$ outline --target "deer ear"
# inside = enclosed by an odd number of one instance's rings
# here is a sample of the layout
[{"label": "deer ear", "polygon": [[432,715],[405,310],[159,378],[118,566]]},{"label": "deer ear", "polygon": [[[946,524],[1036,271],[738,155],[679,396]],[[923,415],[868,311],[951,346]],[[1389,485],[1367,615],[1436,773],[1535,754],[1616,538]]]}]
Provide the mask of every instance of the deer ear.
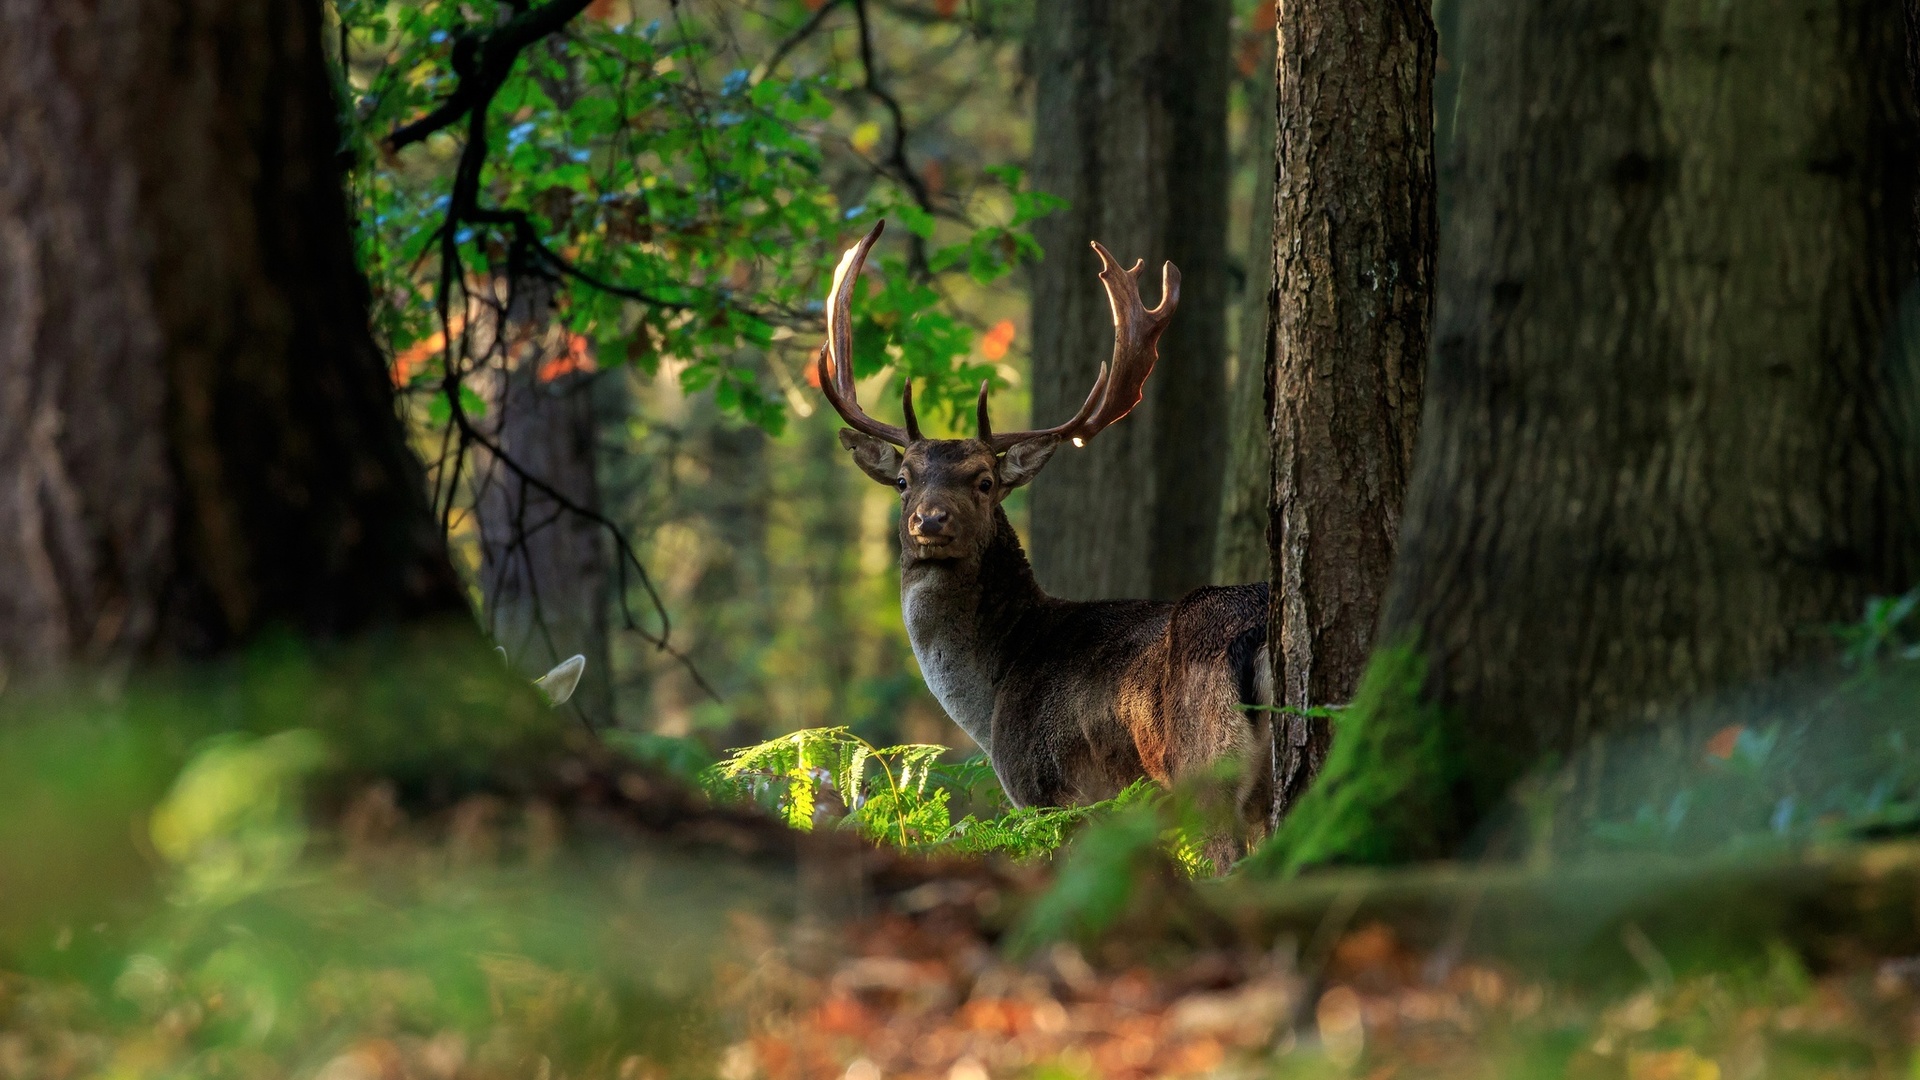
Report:
[{"label": "deer ear", "polygon": [[1019,442],[1010,447],[1001,460],[999,468],[1000,480],[1006,489],[1017,488],[1031,481],[1052,456],[1060,441],[1058,436],[1049,435]]},{"label": "deer ear", "polygon": [[842,429],[839,433],[839,439],[843,446],[851,452],[855,462],[863,471],[877,482],[890,487],[895,486],[904,459],[897,448],[882,439],[849,429]]}]

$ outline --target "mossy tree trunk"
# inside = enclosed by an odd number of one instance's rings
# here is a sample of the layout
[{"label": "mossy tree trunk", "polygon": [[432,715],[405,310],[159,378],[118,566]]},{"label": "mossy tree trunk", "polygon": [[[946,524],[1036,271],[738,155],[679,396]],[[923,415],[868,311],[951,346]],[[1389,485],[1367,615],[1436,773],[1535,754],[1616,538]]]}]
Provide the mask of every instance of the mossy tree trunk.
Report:
[{"label": "mossy tree trunk", "polygon": [[[1440,855],[1455,849],[1522,774],[1602,733],[1668,726],[1677,705],[1721,687],[1763,678],[1831,651],[1831,625],[1858,617],[1865,597],[1909,588],[1920,568],[1920,478],[1897,387],[1909,362],[1897,331],[1897,301],[1915,274],[1914,120],[1900,7],[1867,0],[1722,5],[1690,0],[1583,0],[1548,5],[1477,0],[1461,11],[1458,189],[1442,249],[1437,335],[1416,469],[1382,639],[1411,645],[1447,738],[1421,776],[1399,785],[1370,783],[1362,748],[1380,757],[1419,736],[1420,708],[1354,716],[1353,756],[1336,747],[1322,783],[1298,809],[1289,860]],[[1364,853],[1335,841],[1342,825],[1413,800],[1425,825],[1373,839]]]},{"label": "mossy tree trunk", "polygon": [[384,363],[368,332],[366,286],[355,268],[337,154],[340,145],[315,0],[210,0],[192,5],[132,0],[110,4],[0,4],[0,635],[0,667],[30,676],[73,664],[204,653],[232,646],[272,625],[333,636],[391,619],[466,611],[392,404]]},{"label": "mossy tree trunk", "polygon": [[1047,258],[1033,270],[1033,410],[1036,427],[1060,423],[1078,409],[1112,348],[1112,319],[1088,242],[1099,239],[1123,260],[1173,261],[1183,273],[1180,310],[1160,344],[1161,360],[1138,410],[1083,449],[1064,448],[1033,486],[1030,549],[1039,581],[1050,591],[1069,598],[1175,597],[1210,580],[1225,454],[1227,99],[1229,80],[1229,0],[1061,0],[1038,5],[1030,46],[1037,96],[1032,183],[1071,204],[1035,224]]},{"label": "mossy tree trunk", "polygon": [[[1270,544],[1274,605],[1269,635],[1278,703],[1299,709],[1349,701],[1369,656],[1397,546],[1401,510],[1411,471],[1432,313],[1435,235],[1432,88],[1437,47],[1426,0],[1280,0],[1273,286],[1267,366],[1272,468]],[[1324,761],[1332,736],[1324,718],[1286,717],[1275,745],[1275,821],[1297,801]]]}]

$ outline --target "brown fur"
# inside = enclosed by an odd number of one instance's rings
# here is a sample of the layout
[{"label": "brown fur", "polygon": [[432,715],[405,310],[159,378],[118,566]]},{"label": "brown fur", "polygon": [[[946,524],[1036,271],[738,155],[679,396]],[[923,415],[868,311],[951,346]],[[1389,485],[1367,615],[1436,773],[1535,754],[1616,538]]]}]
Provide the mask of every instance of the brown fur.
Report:
[{"label": "brown fur", "polygon": [[[1206,779],[1222,766],[1235,766],[1227,787],[1245,825],[1256,833],[1265,823],[1271,732],[1266,713],[1242,710],[1242,704],[1271,704],[1270,681],[1263,672],[1268,590],[1265,584],[1202,588],[1175,602],[1128,600],[1073,602],[1050,597],[1039,587],[1001,503],[1008,492],[1031,479],[1056,447],[1052,439],[1016,445],[1001,458],[979,440],[921,440],[901,451],[876,438],[847,430],[840,436],[864,471],[881,483],[904,486],[901,522],[902,592],[910,636],[930,685],[954,719],[986,750],[1003,787],[1015,805],[1075,805],[1107,798],[1144,775],[1166,786],[1193,780],[1201,791],[1221,789]],[[1214,843],[1215,863],[1223,865],[1228,852]]]}]

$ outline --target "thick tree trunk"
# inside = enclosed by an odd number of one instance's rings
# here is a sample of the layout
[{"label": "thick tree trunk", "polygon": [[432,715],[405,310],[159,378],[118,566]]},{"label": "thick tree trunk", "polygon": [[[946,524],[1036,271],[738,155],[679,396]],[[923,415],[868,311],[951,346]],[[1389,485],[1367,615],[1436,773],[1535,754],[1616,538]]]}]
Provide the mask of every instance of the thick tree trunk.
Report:
[{"label": "thick tree trunk", "polygon": [[386,619],[466,610],[392,407],[384,364],[367,330],[367,293],[354,263],[336,153],[339,141],[322,48],[319,3],[303,0],[49,4],[0,2],[0,660],[15,673],[44,673],[72,662],[200,653],[228,646],[275,623],[327,636]]},{"label": "thick tree trunk", "polygon": [[511,299],[507,356],[487,424],[497,445],[513,464],[558,491],[572,508],[527,482],[504,462],[491,462],[477,504],[482,546],[481,582],[489,631],[521,672],[535,678],[571,655],[585,655],[587,664],[572,702],[591,723],[605,725],[615,721],[608,643],[608,607],[613,547],[605,525],[572,509],[601,512],[592,375],[543,371],[545,366],[567,354],[567,335],[547,318],[552,289],[541,282],[523,282]]},{"label": "thick tree trunk", "polygon": [[1228,390],[1228,447],[1214,575],[1215,584],[1233,584],[1269,579],[1268,509],[1271,480],[1271,449],[1266,404],[1270,293],[1273,267],[1274,155],[1276,128],[1275,41],[1267,33],[1264,52],[1248,88],[1247,134],[1243,151],[1255,173],[1248,233],[1242,253],[1246,279],[1237,313],[1235,362]]},{"label": "thick tree trunk", "polygon": [[1064,449],[1033,487],[1031,550],[1043,586],[1065,597],[1176,596],[1209,580],[1217,527],[1224,430],[1227,157],[1225,121],[1229,77],[1227,0],[1063,0],[1038,5],[1032,47],[1037,89],[1033,184],[1068,200],[1070,207],[1039,221],[1035,231],[1048,256],[1034,272],[1033,410],[1037,426],[1057,423],[1076,412],[1112,348],[1112,320],[1087,243],[1098,238],[1123,260],[1174,261],[1184,277],[1179,313],[1160,344],[1161,362],[1136,413],[1082,449]]},{"label": "thick tree trunk", "polygon": [[1363,799],[1365,747],[1380,761],[1424,735],[1384,714],[1357,717],[1311,801],[1314,811],[1358,821],[1389,805],[1408,806],[1399,835],[1376,838],[1371,857],[1438,854],[1457,844],[1522,773],[1602,732],[1665,726],[1685,700],[1805,662],[1831,648],[1827,626],[1857,617],[1866,596],[1910,587],[1920,564],[1914,443],[1894,390],[1909,362],[1896,330],[1897,298],[1914,277],[1914,134],[1900,8],[1871,0],[1722,5],[1679,0],[1518,5],[1481,0],[1462,11],[1458,190],[1449,224],[1421,448],[1382,637],[1418,650],[1445,741],[1416,797],[1382,786]]},{"label": "thick tree trunk", "polygon": [[[1302,709],[1351,699],[1369,655],[1395,554],[1401,513],[1411,468],[1431,322],[1435,239],[1432,87],[1437,43],[1426,0],[1283,0],[1279,4],[1278,120],[1269,363],[1272,452],[1271,556],[1274,605],[1269,635],[1278,703]],[[1326,757],[1331,735],[1326,720],[1288,716],[1275,745],[1276,821],[1300,797]]]}]

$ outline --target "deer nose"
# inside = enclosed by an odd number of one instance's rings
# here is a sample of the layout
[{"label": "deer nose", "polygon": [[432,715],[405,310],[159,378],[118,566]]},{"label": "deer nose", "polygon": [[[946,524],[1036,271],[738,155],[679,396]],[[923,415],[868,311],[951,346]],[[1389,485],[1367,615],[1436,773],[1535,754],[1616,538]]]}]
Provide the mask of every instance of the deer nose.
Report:
[{"label": "deer nose", "polygon": [[916,535],[937,536],[943,533],[950,517],[947,510],[935,508],[921,508],[912,514],[910,520],[910,531]]}]

